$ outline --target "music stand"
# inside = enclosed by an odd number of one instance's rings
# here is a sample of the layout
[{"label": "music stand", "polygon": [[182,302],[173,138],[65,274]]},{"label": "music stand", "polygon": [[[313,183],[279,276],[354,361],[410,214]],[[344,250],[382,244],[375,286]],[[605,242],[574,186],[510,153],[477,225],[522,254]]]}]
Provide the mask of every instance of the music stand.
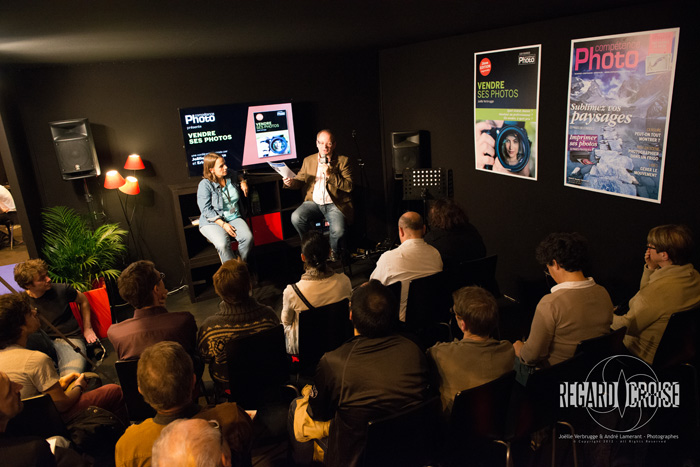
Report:
[{"label": "music stand", "polygon": [[428,199],[453,198],[453,187],[452,170],[443,168],[420,168],[416,169],[408,168],[403,171],[403,201],[416,200],[423,200],[424,219],[427,213],[426,203]]}]

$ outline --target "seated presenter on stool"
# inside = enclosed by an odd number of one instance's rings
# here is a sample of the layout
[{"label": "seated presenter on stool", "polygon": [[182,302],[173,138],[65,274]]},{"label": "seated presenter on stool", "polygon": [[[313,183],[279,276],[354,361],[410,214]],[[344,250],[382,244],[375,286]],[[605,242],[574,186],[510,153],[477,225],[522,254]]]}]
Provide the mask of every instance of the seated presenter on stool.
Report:
[{"label": "seated presenter on stool", "polygon": [[332,251],[331,261],[340,260],[340,245],[345,233],[346,224],[352,223],[353,217],[353,209],[351,193],[353,188],[352,170],[348,157],[334,154],[335,138],[330,130],[322,130],[317,134],[316,143],[319,152],[306,157],[296,177],[283,179],[285,187],[304,190],[304,202],[293,213],[291,219],[293,225],[301,237],[308,232],[315,223],[324,219],[328,222],[330,231],[330,243]]},{"label": "seated presenter on stool", "polygon": [[243,197],[247,196],[248,190],[247,182],[233,171],[230,177],[224,158],[218,154],[210,153],[205,156],[203,162],[203,179],[199,184],[197,194],[197,201],[201,214],[199,222],[199,230],[215,247],[223,263],[231,259],[235,259],[235,255],[231,247],[231,240],[235,238],[238,243],[238,250],[243,261],[247,261],[248,255],[252,246],[253,236],[244,218],[244,208]]}]

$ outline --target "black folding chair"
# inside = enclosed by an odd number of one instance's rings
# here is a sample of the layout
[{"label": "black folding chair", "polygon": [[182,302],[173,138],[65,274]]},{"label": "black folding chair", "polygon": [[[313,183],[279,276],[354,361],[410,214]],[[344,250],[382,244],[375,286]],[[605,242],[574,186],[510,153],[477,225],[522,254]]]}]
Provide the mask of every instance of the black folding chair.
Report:
[{"label": "black folding chair", "polygon": [[137,371],[138,359],[132,360],[124,360],[115,362],[115,369],[119,379],[130,420],[133,422],[140,422],[148,418],[154,417],[157,411],[147,404],[138,390]]},{"label": "black folding chair", "polygon": [[56,408],[52,399],[48,394],[43,394],[22,400],[24,409],[16,416],[9,421],[6,432],[10,435],[15,436],[37,436],[43,438],[48,438],[54,436],[62,436],[69,440],[72,439],[60,414]]},{"label": "black folding chair", "polygon": [[438,396],[426,401],[402,410],[386,417],[368,422],[367,435],[362,466],[367,467],[381,467],[393,465],[405,467],[421,467],[428,464],[436,453],[438,424],[440,408],[440,400]]},{"label": "black folding chair", "polygon": [[317,365],[324,353],[331,351],[339,347],[353,335],[353,327],[349,317],[349,300],[345,299],[341,301],[316,308],[302,311],[299,316],[299,349],[300,373],[304,375],[312,375],[315,371]]}]

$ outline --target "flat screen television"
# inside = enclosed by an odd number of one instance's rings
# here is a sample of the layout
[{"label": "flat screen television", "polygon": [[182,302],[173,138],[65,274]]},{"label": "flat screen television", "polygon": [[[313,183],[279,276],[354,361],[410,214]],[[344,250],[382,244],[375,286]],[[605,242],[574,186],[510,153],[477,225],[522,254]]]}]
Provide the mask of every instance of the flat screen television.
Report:
[{"label": "flat screen television", "polygon": [[268,162],[292,161],[296,159],[297,155],[292,106],[291,102],[279,102],[260,104],[236,104],[183,108],[179,110],[189,173],[189,177],[202,176],[203,157],[209,153],[216,153],[223,156],[229,169],[238,171],[244,168],[253,168],[260,167]]}]

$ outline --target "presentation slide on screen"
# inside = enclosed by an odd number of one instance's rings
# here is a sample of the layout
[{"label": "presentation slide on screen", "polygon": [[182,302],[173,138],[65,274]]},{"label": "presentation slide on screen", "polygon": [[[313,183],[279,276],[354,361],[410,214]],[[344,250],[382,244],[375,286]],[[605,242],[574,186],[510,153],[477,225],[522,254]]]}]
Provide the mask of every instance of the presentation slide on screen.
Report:
[{"label": "presentation slide on screen", "polygon": [[263,163],[289,160],[297,158],[294,131],[291,102],[265,105],[234,104],[180,109],[180,114],[185,148],[190,176],[201,176],[204,156],[211,152],[223,155],[230,170],[235,170]]}]

